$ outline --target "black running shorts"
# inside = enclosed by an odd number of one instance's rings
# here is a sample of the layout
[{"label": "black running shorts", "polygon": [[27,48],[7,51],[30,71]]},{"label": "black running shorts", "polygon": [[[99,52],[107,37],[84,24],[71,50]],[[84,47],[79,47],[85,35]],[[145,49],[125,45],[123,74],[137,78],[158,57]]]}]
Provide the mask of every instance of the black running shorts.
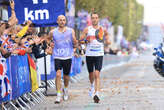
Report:
[{"label": "black running shorts", "polygon": [[94,71],[94,69],[99,71],[100,72],[102,68],[103,58],[103,56],[86,56],[86,61],[89,74],[90,73]]},{"label": "black running shorts", "polygon": [[71,69],[72,59],[63,60],[57,59],[55,59],[55,70],[57,71],[58,70],[62,70],[63,69],[64,76],[65,75],[69,75]]}]

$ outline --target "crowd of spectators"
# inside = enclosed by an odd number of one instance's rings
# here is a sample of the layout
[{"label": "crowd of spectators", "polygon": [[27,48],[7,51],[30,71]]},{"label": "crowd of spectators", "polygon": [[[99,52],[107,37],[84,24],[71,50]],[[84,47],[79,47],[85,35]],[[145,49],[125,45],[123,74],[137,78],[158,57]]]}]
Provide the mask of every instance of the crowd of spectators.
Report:
[{"label": "crowd of spectators", "polygon": [[10,3],[11,13],[11,17],[7,20],[9,21],[3,21],[5,20],[0,21],[0,57],[3,57],[7,58],[11,55],[24,55],[27,53],[31,53],[35,58],[39,58],[44,56],[47,54],[52,54],[52,50],[54,45],[52,41],[53,40],[46,36],[48,36],[48,33],[40,32],[39,33],[35,27],[35,24],[30,21],[31,20],[26,21],[22,24],[18,24],[18,20],[16,16],[14,8],[15,8],[15,4],[13,0],[11,0]]}]

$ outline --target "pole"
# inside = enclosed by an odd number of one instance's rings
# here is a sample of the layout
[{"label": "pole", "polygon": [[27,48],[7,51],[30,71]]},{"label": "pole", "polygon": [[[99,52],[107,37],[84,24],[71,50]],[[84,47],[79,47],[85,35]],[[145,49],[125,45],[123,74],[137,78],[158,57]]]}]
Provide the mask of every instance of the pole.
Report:
[{"label": "pole", "polygon": [[[44,64],[45,76],[45,84],[46,92],[45,92],[47,96],[47,70],[46,59],[46,55],[44,55]],[[45,48],[46,44],[47,43],[43,42],[44,48],[44,52],[45,54],[46,46]]]},{"label": "pole", "polygon": [[45,79],[45,90],[46,88],[45,95],[48,96],[56,96],[56,94],[54,93],[50,93],[52,92],[48,91],[48,87],[47,76],[47,63],[46,59],[47,61],[46,56],[46,51],[47,45],[45,40],[43,43],[43,47],[42,47],[44,51],[44,55],[45,53],[44,58],[44,65]]}]

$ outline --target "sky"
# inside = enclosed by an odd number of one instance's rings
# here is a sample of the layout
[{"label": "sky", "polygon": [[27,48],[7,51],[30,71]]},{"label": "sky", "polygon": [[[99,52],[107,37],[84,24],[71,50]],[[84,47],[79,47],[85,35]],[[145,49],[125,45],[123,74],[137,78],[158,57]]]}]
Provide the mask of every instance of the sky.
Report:
[{"label": "sky", "polygon": [[144,5],[144,11],[145,9],[144,16],[144,24],[159,24],[164,23],[164,0],[137,0],[138,2]]}]

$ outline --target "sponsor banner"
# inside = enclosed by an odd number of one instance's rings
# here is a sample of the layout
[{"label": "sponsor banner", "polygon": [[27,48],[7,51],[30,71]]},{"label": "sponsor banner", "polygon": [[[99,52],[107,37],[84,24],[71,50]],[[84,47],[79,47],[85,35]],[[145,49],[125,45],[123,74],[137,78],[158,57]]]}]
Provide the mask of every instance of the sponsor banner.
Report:
[{"label": "sponsor banner", "polygon": [[30,77],[29,68],[27,55],[23,56],[17,56],[18,68],[18,75],[19,89],[19,94],[20,96],[23,95],[23,94],[31,91],[31,84]]},{"label": "sponsor banner", "polygon": [[[35,23],[35,25],[40,27],[51,26],[57,25],[57,19],[58,15],[62,15],[61,14],[65,15],[65,7],[64,0],[14,0],[15,2],[15,7],[16,15],[18,19],[19,24],[21,24],[25,21],[30,20],[32,20],[33,23]],[[9,15],[11,15],[11,10],[9,7]]]}]

